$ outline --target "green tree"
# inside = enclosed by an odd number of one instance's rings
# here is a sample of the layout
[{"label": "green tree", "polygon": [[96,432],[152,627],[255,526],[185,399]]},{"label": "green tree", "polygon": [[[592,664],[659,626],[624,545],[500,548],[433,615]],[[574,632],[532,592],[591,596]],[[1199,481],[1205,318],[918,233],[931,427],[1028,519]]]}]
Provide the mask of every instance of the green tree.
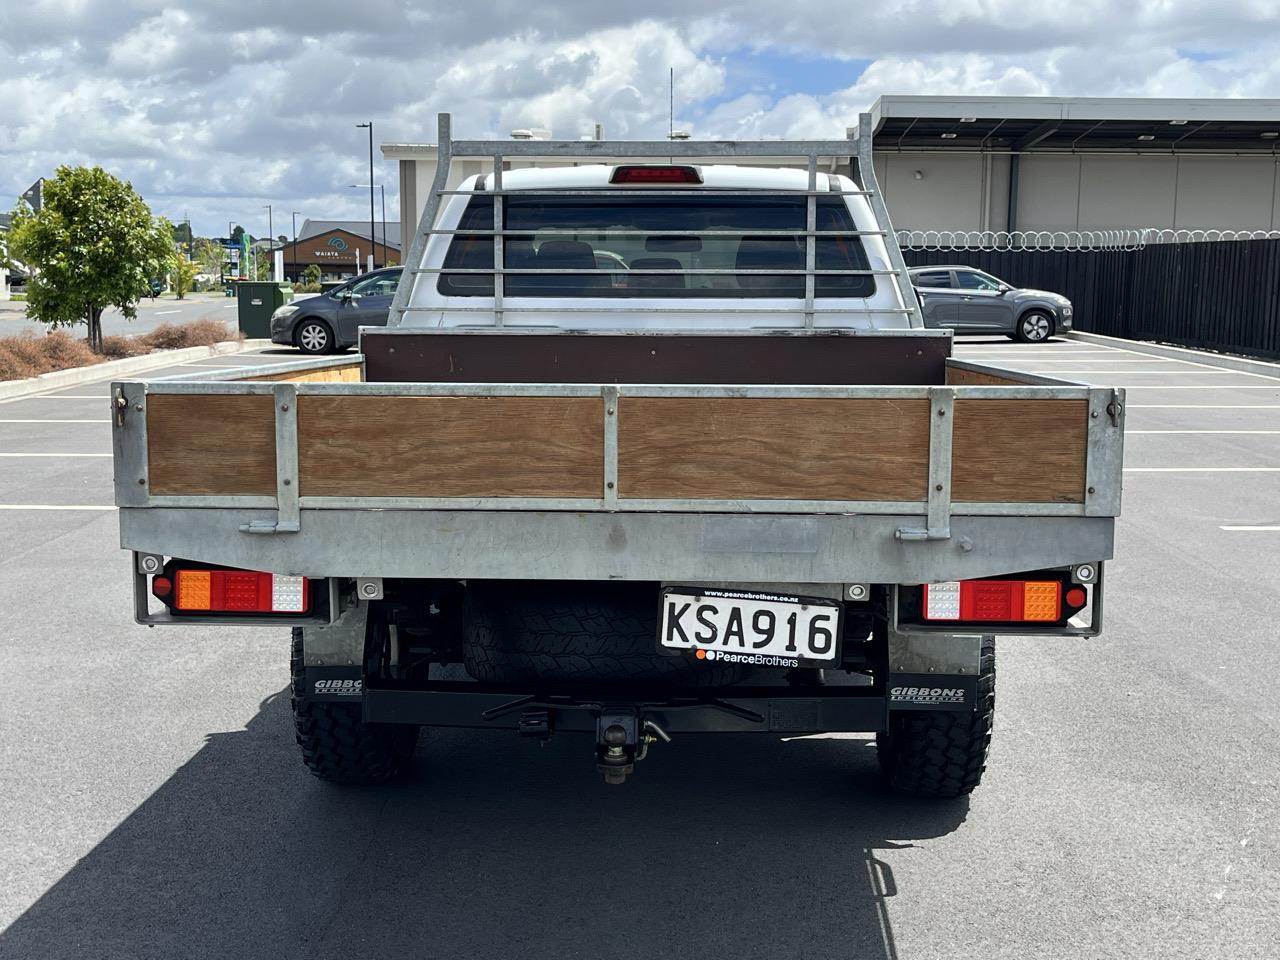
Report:
[{"label": "green tree", "polygon": [[44,185],[43,204],[39,213],[22,213],[14,220],[11,239],[12,254],[33,269],[28,287],[28,315],[53,327],[87,324],[90,348],[102,352],[101,314],[108,307],[116,307],[129,319],[135,318],[137,301],[149,293],[150,278],[164,276],[174,262],[172,226],[163,218],[156,218],[130,185],[98,167],[62,167]]},{"label": "green tree", "polygon": [[180,253],[176,259],[173,271],[173,288],[179,301],[184,299],[187,292],[192,289],[196,276],[199,271],[199,264]]},{"label": "green tree", "polygon": [[239,225],[236,225],[230,238],[233,244],[240,245],[243,239],[245,231],[243,227]]},{"label": "green tree", "polygon": [[322,273],[320,267],[316,264],[310,264],[303,270],[303,279],[306,284],[311,285],[318,285],[321,281]]},{"label": "green tree", "polygon": [[200,272],[217,275],[221,273],[226,256],[226,250],[222,245],[209,238],[197,237],[194,242],[195,258],[200,267]]}]

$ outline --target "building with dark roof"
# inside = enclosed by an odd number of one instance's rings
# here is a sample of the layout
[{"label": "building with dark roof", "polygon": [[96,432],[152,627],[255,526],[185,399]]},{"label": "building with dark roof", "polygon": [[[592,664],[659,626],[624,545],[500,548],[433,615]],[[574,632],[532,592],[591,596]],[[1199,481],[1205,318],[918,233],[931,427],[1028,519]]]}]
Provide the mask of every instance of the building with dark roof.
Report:
[{"label": "building with dark roof", "polygon": [[401,262],[400,223],[386,223],[384,236],[382,222],[375,223],[375,239],[371,242],[368,221],[306,220],[302,224],[297,241],[282,246],[285,276],[292,281],[299,281],[307,267],[314,264],[320,268],[323,281],[341,280],[367,271],[369,253],[373,254],[375,268]]}]

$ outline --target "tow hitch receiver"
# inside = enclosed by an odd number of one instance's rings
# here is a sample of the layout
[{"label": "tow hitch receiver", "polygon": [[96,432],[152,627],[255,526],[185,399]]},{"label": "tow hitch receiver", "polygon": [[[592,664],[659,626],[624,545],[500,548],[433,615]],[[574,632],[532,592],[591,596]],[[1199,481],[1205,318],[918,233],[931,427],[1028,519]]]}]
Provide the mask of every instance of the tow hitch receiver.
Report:
[{"label": "tow hitch receiver", "polygon": [[670,737],[657,723],[648,719],[642,720],[636,710],[631,708],[605,708],[597,716],[597,733],[596,752],[597,766],[607,784],[622,784],[633,771],[635,764],[646,757],[649,745],[657,741],[670,742]]}]

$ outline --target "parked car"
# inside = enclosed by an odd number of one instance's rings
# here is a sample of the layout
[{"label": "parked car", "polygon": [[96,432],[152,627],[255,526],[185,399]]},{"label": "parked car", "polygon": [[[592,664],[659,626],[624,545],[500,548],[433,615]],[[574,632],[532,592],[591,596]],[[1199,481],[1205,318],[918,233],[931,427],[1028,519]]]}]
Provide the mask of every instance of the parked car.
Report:
[{"label": "parked car", "polygon": [[271,318],[271,339],[273,343],[296,347],[307,354],[326,354],[357,344],[359,328],[363,326],[384,326],[402,273],[402,267],[380,269],[357,277],[325,293],[296,300],[277,309]]},{"label": "parked car", "polygon": [[954,329],[957,333],[1002,333],[1022,342],[1042,342],[1055,334],[1072,330],[1072,305],[1068,299],[1052,292],[1015,287],[977,269],[961,265],[936,265],[909,269],[912,281],[920,300],[926,327]]}]

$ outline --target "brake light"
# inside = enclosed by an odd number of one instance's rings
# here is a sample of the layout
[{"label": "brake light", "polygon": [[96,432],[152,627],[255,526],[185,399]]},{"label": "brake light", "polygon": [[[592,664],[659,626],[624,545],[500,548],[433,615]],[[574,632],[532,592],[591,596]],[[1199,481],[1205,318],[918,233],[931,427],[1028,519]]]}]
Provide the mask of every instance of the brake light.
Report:
[{"label": "brake light", "polygon": [[696,167],[690,166],[662,165],[623,165],[614,168],[610,178],[611,184],[645,184],[654,185],[677,184],[701,184],[703,180],[701,173]]},{"label": "brake light", "polygon": [[1062,619],[1062,584],[1058,581],[974,580],[924,585],[923,617],[929,621],[1020,622],[1054,622]]},{"label": "brake light", "polygon": [[260,613],[306,613],[309,605],[307,578],[249,571],[178,569],[171,577],[157,576],[152,583],[152,594],[181,611]]}]

